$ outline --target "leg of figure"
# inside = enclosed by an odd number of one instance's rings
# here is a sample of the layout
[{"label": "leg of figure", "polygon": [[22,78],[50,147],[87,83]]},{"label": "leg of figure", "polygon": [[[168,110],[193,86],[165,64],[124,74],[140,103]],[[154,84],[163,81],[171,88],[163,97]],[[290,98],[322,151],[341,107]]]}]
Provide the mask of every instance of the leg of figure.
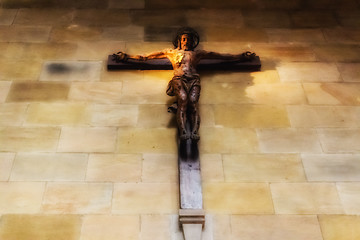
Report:
[{"label": "leg of figure", "polygon": [[188,97],[186,92],[184,89],[180,88],[177,92],[176,96],[177,96],[178,107],[176,115],[178,127],[179,129],[180,138],[181,140],[185,140],[190,138],[190,132],[189,134],[186,130],[187,113]]},{"label": "leg of figure", "polygon": [[192,131],[191,134],[191,138],[195,140],[199,140],[200,138],[198,131],[199,131],[200,123],[200,117],[198,103],[200,95],[200,86],[194,86],[191,90],[189,96],[189,111],[191,122]]}]

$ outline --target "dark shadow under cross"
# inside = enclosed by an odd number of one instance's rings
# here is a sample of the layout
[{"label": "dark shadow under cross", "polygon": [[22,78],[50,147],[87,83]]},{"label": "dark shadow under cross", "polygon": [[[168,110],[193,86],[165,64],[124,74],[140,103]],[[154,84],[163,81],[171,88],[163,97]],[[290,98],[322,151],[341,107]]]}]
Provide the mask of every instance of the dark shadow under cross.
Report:
[{"label": "dark shadow under cross", "polygon": [[[179,129],[178,148],[179,182],[180,198],[179,223],[183,230],[185,240],[200,240],[203,227],[205,223],[205,214],[203,210],[203,203],[201,181],[200,162],[198,144],[199,138],[195,139],[191,137],[183,138]],[[166,58],[149,58],[142,56],[129,57],[129,55],[122,53],[119,54],[109,55],[107,65],[108,70],[173,70],[174,63]],[[196,65],[196,70],[212,70],[246,71],[248,72],[260,70],[261,66],[260,58],[252,53],[251,58],[239,61],[231,59],[202,58]],[[191,122],[188,118],[184,127],[187,133],[191,132],[193,127]],[[178,38],[178,44],[174,43],[177,50],[187,46],[183,45],[179,46],[181,41]],[[151,54],[148,56],[155,56]],[[182,63],[180,58],[180,65]],[[248,54],[249,52],[243,53]]]}]

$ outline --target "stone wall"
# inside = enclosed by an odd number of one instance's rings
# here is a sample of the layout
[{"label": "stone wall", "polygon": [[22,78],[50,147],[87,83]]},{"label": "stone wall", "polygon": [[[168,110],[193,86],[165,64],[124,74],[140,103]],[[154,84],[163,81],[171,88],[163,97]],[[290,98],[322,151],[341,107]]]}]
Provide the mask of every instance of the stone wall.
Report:
[{"label": "stone wall", "polygon": [[165,110],[172,101],[165,93],[167,83],[172,75],[171,71],[106,71],[107,55],[121,50],[135,55],[171,47],[172,34],[180,26],[189,25],[198,30],[201,37],[199,48],[221,52],[239,53],[249,49],[261,57],[263,66],[260,72],[201,72],[202,90],[200,104],[202,118],[200,148],[206,225],[203,240],[286,240],[356,240],[360,238],[360,18],[359,0],[286,1],[187,1],[133,0],[115,1],[1,0],[0,25],[0,240],[93,240],[97,239],[162,240],[182,240],[178,222],[178,191],[176,125],[172,115]]}]

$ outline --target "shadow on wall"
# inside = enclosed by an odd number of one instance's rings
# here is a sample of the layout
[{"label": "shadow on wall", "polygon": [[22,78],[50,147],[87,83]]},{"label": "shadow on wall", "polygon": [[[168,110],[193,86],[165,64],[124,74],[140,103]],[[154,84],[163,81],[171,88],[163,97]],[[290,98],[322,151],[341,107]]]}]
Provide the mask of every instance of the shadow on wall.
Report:
[{"label": "shadow on wall", "polygon": [[224,0],[220,1],[216,0],[209,0],[205,1],[201,0],[184,0],[180,1],[174,0],[165,1],[161,0],[126,0],[122,1],[114,0],[79,0],[75,1],[69,0],[1,0],[0,3],[4,8],[75,8],[83,9],[90,8],[102,9],[111,8],[134,9],[142,8],[149,9],[163,9],[186,8],[190,9],[211,8],[217,9],[222,8],[238,8],[251,10],[258,9],[280,9],[284,10],[313,9],[338,9],[340,5],[343,8],[355,8],[359,3],[355,0],[351,1],[335,0],[320,1],[308,0],[289,0],[285,1],[271,0],[256,0],[250,1],[228,0]]}]

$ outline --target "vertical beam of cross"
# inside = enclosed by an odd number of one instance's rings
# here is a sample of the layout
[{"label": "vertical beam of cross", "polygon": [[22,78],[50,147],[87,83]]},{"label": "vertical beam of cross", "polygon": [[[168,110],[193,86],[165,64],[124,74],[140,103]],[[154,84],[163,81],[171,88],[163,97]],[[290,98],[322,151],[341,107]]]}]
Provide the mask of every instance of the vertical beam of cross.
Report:
[{"label": "vertical beam of cross", "polygon": [[[179,216],[179,222],[184,234],[185,240],[200,240],[203,227],[205,223],[205,214],[203,210],[203,204],[201,180],[200,163],[199,151],[197,141],[193,141],[189,139],[184,141],[179,141],[179,151],[178,155],[179,175],[180,205]],[[188,129],[189,125],[187,125]]]},{"label": "vertical beam of cross", "polygon": [[[183,140],[182,141],[178,140],[178,155],[179,177],[180,204],[179,215],[179,223],[183,231],[185,240],[201,240],[202,230],[205,224],[205,213],[203,209],[203,204],[201,180],[200,161],[198,145],[198,142],[191,139]],[[172,68],[171,63],[166,59],[157,59],[147,60],[146,62],[136,61],[119,62],[110,54],[107,66],[109,70],[171,70]],[[245,71],[258,71],[261,67],[260,58],[256,55],[251,61],[241,62],[227,62],[211,59],[202,59],[198,65],[198,70],[222,70]],[[190,132],[190,124],[187,124],[187,131]]]}]

